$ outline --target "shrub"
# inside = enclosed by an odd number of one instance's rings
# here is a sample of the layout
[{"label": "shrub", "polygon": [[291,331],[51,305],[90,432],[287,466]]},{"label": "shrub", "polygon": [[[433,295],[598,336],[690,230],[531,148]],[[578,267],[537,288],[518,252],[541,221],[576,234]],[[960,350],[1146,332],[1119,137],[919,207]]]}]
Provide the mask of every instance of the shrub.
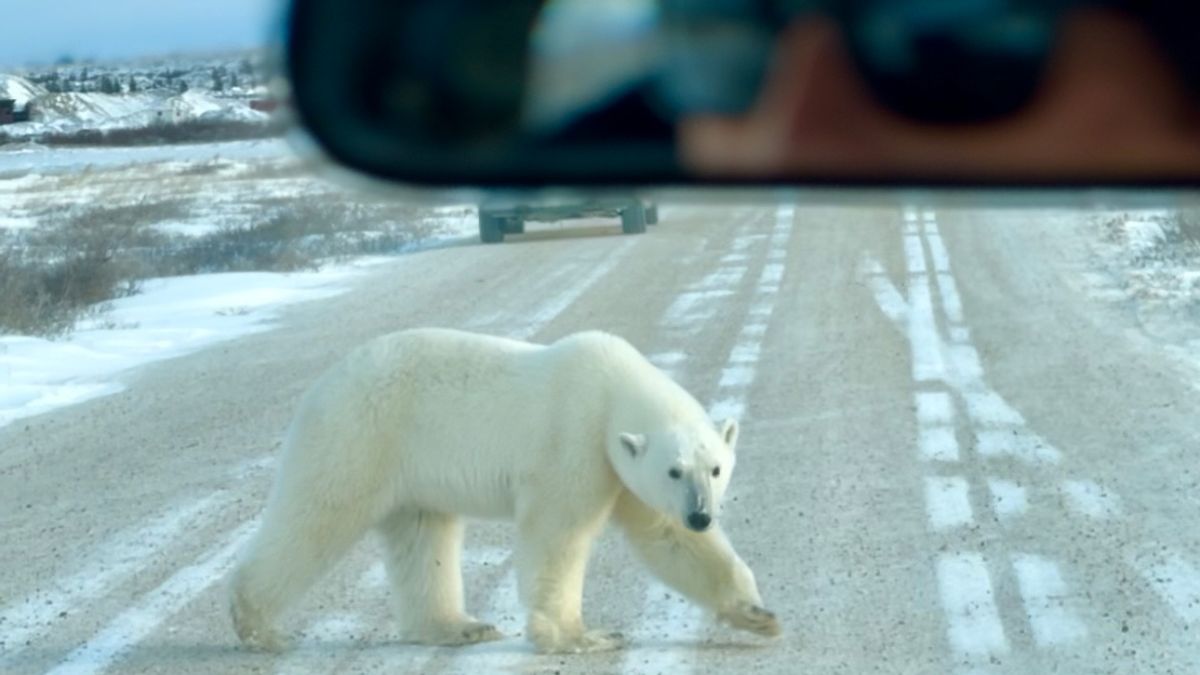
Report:
[{"label": "shrub", "polygon": [[50,146],[133,146],[196,143],[272,138],[282,136],[289,128],[288,124],[277,117],[264,122],[196,119],[172,124],[160,124],[143,127],[101,130],[97,129],[82,129],[68,132],[60,131],[48,132],[28,138],[19,139],[0,132],[0,145],[21,141],[32,141]]}]

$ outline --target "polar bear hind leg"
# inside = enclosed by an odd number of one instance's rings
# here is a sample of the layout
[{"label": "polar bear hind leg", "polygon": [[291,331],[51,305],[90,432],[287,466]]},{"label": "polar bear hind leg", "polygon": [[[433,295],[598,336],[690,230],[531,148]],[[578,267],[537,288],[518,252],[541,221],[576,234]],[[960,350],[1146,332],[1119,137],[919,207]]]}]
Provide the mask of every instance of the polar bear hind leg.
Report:
[{"label": "polar bear hind leg", "polygon": [[582,599],[585,571],[592,543],[602,528],[607,516],[606,512],[588,522],[576,523],[563,522],[560,509],[531,508],[518,517],[516,563],[521,600],[528,612],[527,634],[538,651],[544,653],[579,653],[611,650],[620,647],[623,641],[620,634],[611,631],[586,629],[582,617]]},{"label": "polar bear hind leg", "polygon": [[479,621],[465,613],[461,570],[462,520],[456,516],[412,509],[398,509],[382,520],[377,528],[383,540],[386,565],[393,595],[394,613],[400,627],[401,641],[437,645],[460,645],[500,639],[504,636],[492,625]]},{"label": "polar bear hind leg", "polygon": [[259,529],[243,554],[233,576],[230,597],[230,608],[235,629],[242,642],[255,647],[275,651],[285,648],[285,642],[275,630],[273,625],[278,616],[299,598],[340,560],[352,546],[362,538],[371,525],[374,515],[365,505],[351,501],[340,502],[342,508],[332,508],[328,503],[317,509],[296,490],[287,490],[268,505]]}]

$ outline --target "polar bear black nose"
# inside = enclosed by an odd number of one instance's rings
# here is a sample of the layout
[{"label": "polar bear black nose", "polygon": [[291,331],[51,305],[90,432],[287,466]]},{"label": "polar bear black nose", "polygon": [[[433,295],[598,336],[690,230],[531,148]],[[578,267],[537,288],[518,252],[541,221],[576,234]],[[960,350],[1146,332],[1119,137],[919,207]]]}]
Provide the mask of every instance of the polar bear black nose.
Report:
[{"label": "polar bear black nose", "polygon": [[711,522],[711,517],[706,514],[698,512],[694,512],[688,515],[687,522],[688,526],[695,531],[703,531],[707,529]]}]

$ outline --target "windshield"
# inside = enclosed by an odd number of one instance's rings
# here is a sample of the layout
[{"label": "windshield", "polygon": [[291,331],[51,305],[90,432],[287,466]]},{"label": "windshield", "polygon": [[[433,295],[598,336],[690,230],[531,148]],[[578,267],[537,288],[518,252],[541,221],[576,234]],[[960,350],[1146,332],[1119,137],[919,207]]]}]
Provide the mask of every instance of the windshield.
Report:
[{"label": "windshield", "polygon": [[167,57],[156,42],[137,55],[94,46],[104,56],[0,52],[0,655],[0,671],[18,673],[438,672],[1088,673],[1198,672],[1200,662],[1200,200],[1193,191],[988,191],[783,189],[602,193],[529,200],[504,194],[457,202],[362,188],[286,137],[296,126],[257,37],[232,48],[223,38]]}]

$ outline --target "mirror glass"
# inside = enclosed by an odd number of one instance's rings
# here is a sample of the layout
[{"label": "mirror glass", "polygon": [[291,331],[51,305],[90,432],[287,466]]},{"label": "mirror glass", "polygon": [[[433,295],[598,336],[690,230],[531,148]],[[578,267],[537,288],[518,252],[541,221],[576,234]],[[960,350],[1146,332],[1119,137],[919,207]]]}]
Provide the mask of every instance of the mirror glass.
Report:
[{"label": "mirror glass", "polygon": [[296,0],[289,18],[287,60],[298,111],[315,137],[337,159],[369,173],[423,183],[536,184],[699,182],[1121,183],[1194,181],[1200,174],[1200,47],[1181,29],[1198,10],[1173,5],[1123,13],[1104,3],[886,0],[830,3],[777,0],[509,0],[334,1]]}]

